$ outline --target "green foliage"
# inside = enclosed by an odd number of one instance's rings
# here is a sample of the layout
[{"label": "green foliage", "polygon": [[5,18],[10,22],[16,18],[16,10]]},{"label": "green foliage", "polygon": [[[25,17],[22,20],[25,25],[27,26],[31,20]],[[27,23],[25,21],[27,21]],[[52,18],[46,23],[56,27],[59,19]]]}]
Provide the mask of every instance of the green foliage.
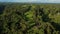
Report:
[{"label": "green foliage", "polygon": [[[59,11],[60,7],[59,8],[60,5],[56,4],[58,5],[54,4],[56,5],[48,4],[42,4],[38,5],[34,4],[1,4],[0,7],[1,11],[0,9],[0,33],[3,34],[60,34],[60,9]],[[1,8],[2,8],[2,9],[1,10]]]}]

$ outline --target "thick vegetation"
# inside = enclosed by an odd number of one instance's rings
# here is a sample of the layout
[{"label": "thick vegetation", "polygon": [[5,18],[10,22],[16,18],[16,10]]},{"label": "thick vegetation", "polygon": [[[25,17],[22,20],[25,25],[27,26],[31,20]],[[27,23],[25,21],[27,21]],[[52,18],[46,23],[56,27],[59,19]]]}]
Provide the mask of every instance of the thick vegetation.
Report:
[{"label": "thick vegetation", "polygon": [[37,4],[39,5],[35,4],[0,4],[0,34],[60,34],[60,5],[58,4],[39,4],[41,5]]}]

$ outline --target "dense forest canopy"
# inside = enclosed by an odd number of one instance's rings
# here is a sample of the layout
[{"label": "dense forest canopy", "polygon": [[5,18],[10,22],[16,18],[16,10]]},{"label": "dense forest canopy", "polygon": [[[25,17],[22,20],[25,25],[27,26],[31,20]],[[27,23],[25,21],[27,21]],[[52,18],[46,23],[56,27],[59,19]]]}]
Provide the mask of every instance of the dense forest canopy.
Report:
[{"label": "dense forest canopy", "polygon": [[1,4],[0,2],[0,34],[60,34],[60,4]]}]

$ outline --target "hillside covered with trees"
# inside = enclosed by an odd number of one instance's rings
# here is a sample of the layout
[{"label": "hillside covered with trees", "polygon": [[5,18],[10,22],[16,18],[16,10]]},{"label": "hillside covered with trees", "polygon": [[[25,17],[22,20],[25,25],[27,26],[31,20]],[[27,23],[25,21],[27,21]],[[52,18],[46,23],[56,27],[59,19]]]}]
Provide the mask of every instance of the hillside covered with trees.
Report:
[{"label": "hillside covered with trees", "polygon": [[0,2],[0,34],[60,34],[60,4],[1,4]]}]

